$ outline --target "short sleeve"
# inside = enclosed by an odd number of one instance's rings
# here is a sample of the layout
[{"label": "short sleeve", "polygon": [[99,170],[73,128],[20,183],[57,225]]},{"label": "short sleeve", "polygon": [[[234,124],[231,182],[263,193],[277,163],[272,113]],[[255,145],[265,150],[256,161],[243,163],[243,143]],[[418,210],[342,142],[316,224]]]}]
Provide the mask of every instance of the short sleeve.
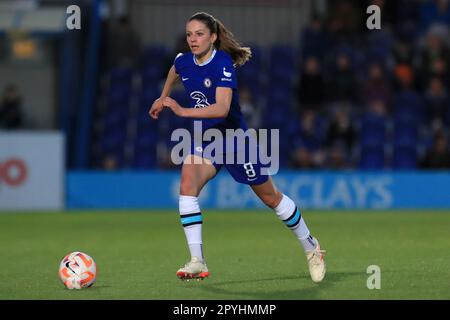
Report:
[{"label": "short sleeve", "polygon": [[217,87],[227,87],[235,89],[237,88],[237,83],[235,69],[232,62],[231,58],[227,57],[223,58],[225,59],[221,59],[221,61],[218,65],[219,69],[218,67],[217,73],[218,71]]},{"label": "short sleeve", "polygon": [[181,60],[180,57],[183,56],[183,53],[178,53],[175,58],[173,64],[175,68],[176,73],[179,74],[179,65]]}]

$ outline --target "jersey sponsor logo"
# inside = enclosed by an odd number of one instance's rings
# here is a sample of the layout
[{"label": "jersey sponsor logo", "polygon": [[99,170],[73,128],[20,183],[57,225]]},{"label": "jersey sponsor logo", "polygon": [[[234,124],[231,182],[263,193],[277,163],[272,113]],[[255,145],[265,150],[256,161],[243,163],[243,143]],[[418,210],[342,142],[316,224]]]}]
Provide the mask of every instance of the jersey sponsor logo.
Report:
[{"label": "jersey sponsor logo", "polygon": [[182,77],[182,81],[186,81],[190,78],[185,77],[187,78]]},{"label": "jersey sponsor logo", "polygon": [[209,78],[205,78],[204,81],[204,86],[208,88],[211,87],[212,82],[211,81]]},{"label": "jersey sponsor logo", "polygon": [[232,81],[232,79],[230,78],[221,78],[221,81]]},{"label": "jersey sponsor logo", "polygon": [[231,77],[232,75],[232,73],[231,72],[227,72],[225,69],[225,66],[223,69],[223,73],[225,77]]},{"label": "jersey sponsor logo", "polygon": [[193,107],[198,108],[202,108],[210,105],[208,101],[207,102],[207,97],[202,92],[198,91],[195,91],[191,93],[190,96],[192,99],[196,100],[195,106]]}]

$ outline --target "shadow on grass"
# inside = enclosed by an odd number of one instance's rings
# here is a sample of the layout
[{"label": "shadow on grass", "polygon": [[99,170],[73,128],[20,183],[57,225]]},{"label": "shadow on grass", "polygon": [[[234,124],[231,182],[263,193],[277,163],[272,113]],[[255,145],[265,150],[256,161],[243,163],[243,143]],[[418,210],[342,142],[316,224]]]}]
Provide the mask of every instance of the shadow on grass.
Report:
[{"label": "shadow on grass", "polygon": [[[359,276],[364,276],[364,273],[360,272],[327,272],[325,279],[320,283],[316,284],[311,281],[309,275],[295,275],[258,279],[236,280],[227,281],[210,284],[206,284],[197,288],[199,289],[215,295],[227,295],[231,298],[242,299],[275,300],[283,300],[318,299],[320,298],[319,293],[325,289],[332,288],[336,283],[341,282],[349,278]],[[267,286],[267,283],[273,281],[284,281],[286,280],[302,280],[302,287],[304,284],[304,280],[311,282],[307,287],[303,287],[291,290],[275,290]],[[264,288],[252,290],[233,290],[229,288],[229,285],[239,285],[241,284],[254,284],[255,287],[264,286]],[[276,288],[281,288],[282,284],[280,283]]]}]

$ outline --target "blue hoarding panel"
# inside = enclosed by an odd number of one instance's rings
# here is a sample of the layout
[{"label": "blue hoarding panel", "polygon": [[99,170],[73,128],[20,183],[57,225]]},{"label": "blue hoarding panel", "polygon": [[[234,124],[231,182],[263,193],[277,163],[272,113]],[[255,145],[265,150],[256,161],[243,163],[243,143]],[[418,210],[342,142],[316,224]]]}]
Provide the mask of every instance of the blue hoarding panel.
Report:
[{"label": "blue hoarding panel", "polygon": [[[406,208],[450,208],[450,174],[446,172],[425,173],[421,172],[339,172],[316,172],[282,171],[272,177],[278,189],[289,196],[302,208],[314,208],[327,209],[331,208],[344,209],[370,208],[375,209]],[[152,171],[150,172],[119,172],[115,173],[93,172],[69,172],[67,180],[67,208],[177,208],[180,171]],[[207,185],[200,196],[200,204],[205,208],[263,208],[264,206],[255,195],[249,186],[235,182],[224,169],[212,180]]]}]

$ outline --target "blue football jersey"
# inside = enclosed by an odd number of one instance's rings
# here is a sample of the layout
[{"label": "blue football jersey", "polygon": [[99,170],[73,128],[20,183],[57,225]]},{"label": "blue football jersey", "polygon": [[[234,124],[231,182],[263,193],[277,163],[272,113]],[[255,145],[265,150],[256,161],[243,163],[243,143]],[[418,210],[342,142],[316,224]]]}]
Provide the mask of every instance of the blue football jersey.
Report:
[{"label": "blue football jersey", "polygon": [[226,118],[208,119],[193,119],[202,122],[203,131],[209,128],[216,128],[224,132],[225,129],[236,129],[238,128],[247,129],[243,116],[240,109],[237,87],[237,82],[235,70],[232,59],[228,53],[220,50],[214,50],[212,55],[208,60],[201,64],[197,64],[193,54],[190,52],[182,54],[178,54],[174,62],[175,69],[183,84],[189,105],[182,107],[202,108],[216,103],[215,97],[217,87],[227,87],[232,89],[232,99],[230,109]]}]

